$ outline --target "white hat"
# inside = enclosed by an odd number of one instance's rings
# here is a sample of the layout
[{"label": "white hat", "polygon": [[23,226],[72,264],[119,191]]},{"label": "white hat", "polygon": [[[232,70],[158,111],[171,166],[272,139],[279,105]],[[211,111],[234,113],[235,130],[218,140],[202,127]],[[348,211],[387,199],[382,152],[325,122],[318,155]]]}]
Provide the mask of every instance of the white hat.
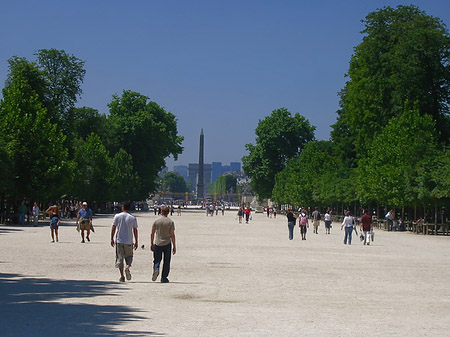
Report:
[{"label": "white hat", "polygon": [[85,206],[83,205],[88,205],[87,202],[83,202],[82,205]]}]

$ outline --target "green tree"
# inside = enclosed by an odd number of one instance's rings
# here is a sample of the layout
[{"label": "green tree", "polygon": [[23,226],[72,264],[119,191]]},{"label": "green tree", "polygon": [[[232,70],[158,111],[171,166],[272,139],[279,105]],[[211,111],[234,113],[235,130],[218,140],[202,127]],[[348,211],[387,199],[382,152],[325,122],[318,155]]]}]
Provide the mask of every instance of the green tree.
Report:
[{"label": "green tree", "polygon": [[19,199],[26,198],[41,200],[58,199],[63,191],[63,180],[67,172],[67,150],[64,146],[65,137],[61,132],[57,125],[49,122],[46,109],[40,99],[45,83],[41,72],[35,63],[29,62],[22,58],[15,57],[8,61],[10,70],[3,93],[3,99],[0,103],[0,109],[2,116],[0,123],[0,132],[7,156],[10,160],[12,176],[10,180],[5,176],[6,181],[11,181],[12,185],[11,197]]},{"label": "green tree", "polygon": [[110,113],[108,120],[112,129],[112,143],[110,147],[112,154],[122,148],[133,157],[133,166],[141,181],[139,194],[141,199],[146,198],[150,192],[156,190],[155,180],[158,173],[165,165],[165,158],[171,155],[176,159],[183,149],[181,145],[183,138],[178,135],[176,119],[172,113],[166,111],[155,102],[149,101],[148,97],[132,91],[124,91],[121,97],[114,95],[112,101],[109,105]]},{"label": "green tree", "polygon": [[337,169],[333,151],[333,144],[329,141],[315,141],[307,144],[304,149],[297,157],[290,160],[284,170],[277,174],[276,180],[276,184],[273,191],[273,196],[276,201],[281,204],[288,203],[286,204],[300,205],[321,204],[332,200],[331,194],[334,182],[327,180],[336,178]]},{"label": "green tree", "polygon": [[70,126],[72,117],[70,113],[71,109],[76,102],[78,97],[82,94],[81,84],[83,83],[84,77],[86,72],[84,68],[84,62],[74,56],[67,53],[63,50],[49,49],[42,49],[37,52],[38,63],[43,72],[46,83],[46,101],[50,103],[49,110],[49,116],[52,122],[58,123],[66,134],[70,132]]},{"label": "green tree", "polygon": [[[427,173],[421,169],[430,166],[437,153],[438,145],[435,138],[436,133],[434,119],[429,115],[421,116],[416,109],[404,113],[397,117],[392,118],[375,138],[367,156],[359,161],[358,174],[358,193],[360,201],[368,201],[375,200],[395,205],[411,205],[418,201],[419,187],[418,182],[422,179],[422,187],[429,185],[420,176]],[[426,198],[429,192],[422,190],[422,198]]]},{"label": "green tree", "polygon": [[187,190],[185,179],[176,172],[168,172],[164,175],[163,180],[163,187],[164,191],[168,192],[179,193],[185,193]]},{"label": "green tree", "polygon": [[101,138],[105,145],[110,143],[110,133],[108,120],[106,115],[100,113],[95,109],[87,107],[81,107],[79,108],[71,108],[69,114],[71,115],[70,130],[69,132],[72,134],[74,141],[86,140],[88,136],[92,133],[96,133]]},{"label": "green tree", "polygon": [[220,195],[223,195],[228,193],[226,192],[232,193],[236,193],[236,187],[237,181],[236,177],[230,174],[226,174],[228,175],[223,175],[217,178],[212,187],[212,193],[216,193]]},{"label": "green tree", "polygon": [[[348,74],[349,80],[341,93],[341,109],[336,129],[348,133],[359,157],[364,157],[370,148],[373,139],[392,118],[400,116],[403,112],[411,109],[413,103],[417,102],[420,115],[428,114],[432,116],[436,123],[438,137],[441,142],[448,143],[450,134],[449,104],[450,100],[450,35],[441,20],[427,15],[414,6],[399,6],[395,9],[386,7],[370,14],[363,21],[365,25],[363,42],[355,48],[355,52],[351,59]],[[405,102],[412,103],[405,110]]]},{"label": "green tree", "polygon": [[445,150],[441,151],[434,161],[435,165],[433,165],[434,170],[431,173],[431,179],[434,183],[434,187],[431,191],[431,196],[435,198],[449,199],[450,197],[450,148]]},{"label": "green tree", "polygon": [[83,144],[76,148],[74,159],[74,169],[73,196],[84,200],[102,202],[110,200],[110,183],[113,178],[111,160],[108,153],[99,136],[93,133],[86,140]]},{"label": "green tree", "polygon": [[[13,188],[13,174],[12,167],[13,163],[7,150],[3,131],[0,137],[0,163],[1,161],[0,170],[0,177],[2,177],[0,180],[0,198],[5,199],[5,196],[11,195]],[[0,112],[2,112],[1,107],[1,102],[0,105]]]},{"label": "green tree", "polygon": [[256,145],[251,144],[247,144],[246,149],[250,153],[242,158],[244,171],[251,178],[253,189],[260,198],[270,198],[275,184],[275,175],[283,170],[288,160],[299,154],[306,144],[314,139],[314,132],[315,128],[304,117],[297,113],[293,117],[287,109],[282,108],[273,111],[271,115],[260,121],[255,131],[256,137]]},{"label": "green tree", "polygon": [[132,157],[124,149],[120,149],[111,160],[111,174],[110,189],[111,193],[110,195],[111,199],[116,201],[137,200],[139,188],[141,183],[138,175],[134,170]]}]

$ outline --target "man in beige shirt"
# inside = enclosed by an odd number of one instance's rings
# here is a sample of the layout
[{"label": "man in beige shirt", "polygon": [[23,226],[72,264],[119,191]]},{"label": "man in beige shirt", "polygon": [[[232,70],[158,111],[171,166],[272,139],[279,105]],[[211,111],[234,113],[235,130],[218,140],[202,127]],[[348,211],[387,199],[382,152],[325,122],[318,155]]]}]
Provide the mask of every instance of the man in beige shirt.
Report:
[{"label": "man in beige shirt", "polygon": [[175,228],[174,223],[168,216],[170,209],[166,206],[161,207],[161,217],[154,222],[151,235],[151,249],[154,253],[154,263],[152,281],[156,281],[159,275],[161,261],[163,258],[163,266],[161,279],[161,283],[169,283],[168,276],[170,271],[171,253],[176,254]]}]

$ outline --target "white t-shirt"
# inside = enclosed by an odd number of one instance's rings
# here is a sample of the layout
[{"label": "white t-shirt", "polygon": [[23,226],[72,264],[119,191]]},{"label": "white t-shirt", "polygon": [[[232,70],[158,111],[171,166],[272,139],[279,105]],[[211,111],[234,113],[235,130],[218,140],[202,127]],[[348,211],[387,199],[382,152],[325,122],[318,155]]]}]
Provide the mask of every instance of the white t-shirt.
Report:
[{"label": "white t-shirt", "polygon": [[116,226],[117,235],[116,233],[116,243],[127,244],[133,244],[133,228],[138,228],[137,221],[136,217],[126,212],[122,212],[115,215],[112,226]]},{"label": "white t-shirt", "polygon": [[325,221],[331,221],[331,215],[329,213],[325,213],[324,218]]},{"label": "white t-shirt", "polygon": [[353,216],[345,216],[343,221],[342,225],[346,227],[353,227],[353,218],[354,220]]}]

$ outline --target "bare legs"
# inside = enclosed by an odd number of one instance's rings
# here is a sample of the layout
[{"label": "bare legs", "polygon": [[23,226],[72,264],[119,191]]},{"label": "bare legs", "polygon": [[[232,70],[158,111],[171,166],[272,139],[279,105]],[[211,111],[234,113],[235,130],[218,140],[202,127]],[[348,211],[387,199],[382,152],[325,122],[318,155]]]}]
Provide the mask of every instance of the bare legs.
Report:
[{"label": "bare legs", "polygon": [[55,242],[55,233],[56,235],[56,242],[58,242],[58,229],[55,229],[51,228],[51,232],[52,242]]}]

